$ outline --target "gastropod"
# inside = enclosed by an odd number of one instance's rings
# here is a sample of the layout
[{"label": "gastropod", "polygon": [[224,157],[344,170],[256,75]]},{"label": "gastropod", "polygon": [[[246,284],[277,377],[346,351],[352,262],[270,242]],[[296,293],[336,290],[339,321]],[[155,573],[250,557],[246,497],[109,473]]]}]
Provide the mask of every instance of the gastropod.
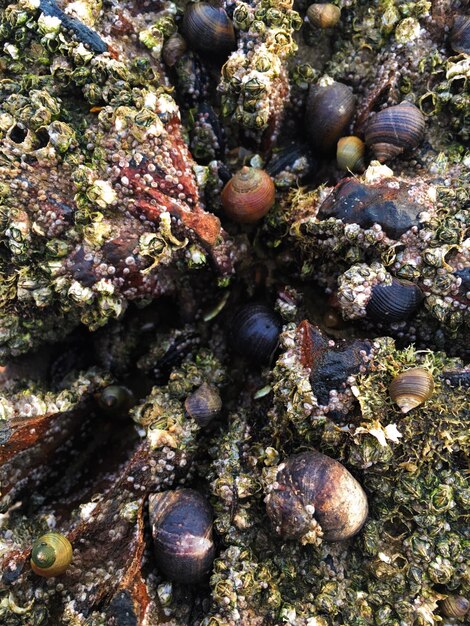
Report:
[{"label": "gastropod", "polygon": [[31,553],[31,570],[38,575],[46,577],[53,577],[58,576],[64,573],[72,562],[73,551],[70,541],[62,534],[55,532],[51,532],[43,535],[34,542]]},{"label": "gastropod", "polygon": [[418,406],[426,402],[432,395],[434,388],[434,384],[433,377],[430,371],[424,368],[417,367],[406,370],[397,375],[390,384],[389,390],[390,396],[395,403],[399,406],[403,413],[407,413]]},{"label": "gastropod", "polygon": [[229,180],[222,191],[221,198],[222,206],[226,215],[235,222],[244,223],[254,223],[261,219],[271,209],[274,204],[275,198],[275,186],[270,176],[264,170],[244,166]]},{"label": "gastropod", "polygon": [[235,49],[236,41],[234,27],[225,9],[213,5],[206,2],[196,2],[187,4],[184,14],[182,27],[184,36],[190,47],[200,52],[220,56],[227,56],[229,52]]}]

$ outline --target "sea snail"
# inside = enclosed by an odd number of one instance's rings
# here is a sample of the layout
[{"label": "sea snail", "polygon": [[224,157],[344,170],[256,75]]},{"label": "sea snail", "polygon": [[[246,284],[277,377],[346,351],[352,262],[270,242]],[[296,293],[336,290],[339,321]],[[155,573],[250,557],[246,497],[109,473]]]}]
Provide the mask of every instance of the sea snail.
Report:
[{"label": "sea snail", "polygon": [[116,385],[109,385],[102,390],[98,395],[97,399],[100,407],[105,413],[110,414],[125,413],[131,408],[135,401],[132,392],[124,386]]},{"label": "sea snail", "polygon": [[228,181],[222,191],[221,198],[222,206],[226,215],[235,222],[242,223],[253,223],[259,220],[271,209],[274,204],[275,198],[275,186],[270,176],[263,170],[244,166]]},{"label": "sea snail", "polygon": [[51,532],[43,535],[34,542],[31,553],[31,569],[35,574],[46,577],[54,577],[63,574],[69,566],[72,560],[73,553],[71,544],[65,536],[56,532]]},{"label": "sea snail", "polygon": [[236,41],[234,28],[232,22],[223,8],[212,5],[206,2],[196,2],[187,5],[184,14],[182,27],[183,33],[191,48],[203,53],[222,56],[227,56],[235,47]]},{"label": "sea snail", "polygon": [[316,3],[309,6],[307,10],[307,18],[311,24],[320,28],[325,29],[334,27],[339,21],[341,14],[341,9],[336,5],[329,3]]},{"label": "sea snail", "polygon": [[185,584],[193,584],[201,582],[209,573],[214,559],[215,549],[212,532],[213,513],[210,504],[198,491],[186,488],[149,495],[149,515],[152,533],[155,557],[158,570],[168,579]]},{"label": "sea snail", "polygon": [[470,608],[470,604],[469,600],[462,596],[458,595],[449,595],[446,599],[440,602],[440,607],[443,614],[447,617],[453,617],[458,618],[465,617],[468,613]]},{"label": "sea snail", "polygon": [[278,340],[282,325],[280,317],[269,307],[263,304],[249,303],[236,310],[231,320],[228,339],[233,350],[248,359],[258,364],[265,364],[270,360],[278,344]]},{"label": "sea snail", "polygon": [[413,409],[427,401],[432,396],[434,385],[432,374],[426,369],[417,367],[406,370],[395,377],[391,383],[389,389],[390,396],[395,403],[399,406],[403,413],[407,413]]},{"label": "sea snail", "polygon": [[365,154],[365,144],[361,139],[355,136],[349,136],[340,138],[337,144],[337,164],[340,169],[360,173],[364,171],[365,167],[365,162],[364,158]]},{"label": "sea snail", "polygon": [[403,321],[413,315],[423,300],[423,294],[419,287],[413,283],[408,281],[393,278],[390,284],[379,283],[373,287],[371,296],[366,307],[367,316],[376,321],[388,323]]},{"label": "sea snail", "polygon": [[213,385],[203,382],[199,388],[198,388],[186,398],[184,406],[187,414],[197,422],[202,427],[208,424],[219,415],[222,407],[222,401],[217,388]]},{"label": "sea snail", "polygon": [[367,518],[368,510],[367,496],[361,486],[342,464],[314,450],[291,456],[278,466],[273,488],[266,498],[267,512],[276,530],[283,538],[300,540],[301,543],[316,543],[321,533],[326,541],[339,541],[347,539],[358,533]]},{"label": "sea snail", "polygon": [[369,121],[365,130],[365,143],[371,150],[378,161],[382,163],[401,154],[402,152],[416,148],[423,140],[425,128],[425,117],[418,108],[410,102],[404,101],[398,105],[389,107],[378,112]]}]

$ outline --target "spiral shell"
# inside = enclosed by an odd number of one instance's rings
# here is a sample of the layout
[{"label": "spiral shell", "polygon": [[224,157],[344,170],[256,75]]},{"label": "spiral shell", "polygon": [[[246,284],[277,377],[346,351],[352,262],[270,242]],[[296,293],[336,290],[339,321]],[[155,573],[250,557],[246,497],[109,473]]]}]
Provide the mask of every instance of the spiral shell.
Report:
[{"label": "spiral shell", "polygon": [[273,489],[266,498],[267,513],[273,523],[275,530],[282,536],[288,539],[297,539],[304,543],[313,543],[318,535],[318,523],[325,540],[334,541],[344,540],[358,533],[367,518],[368,510],[367,497],[361,486],[341,463],[316,451],[310,451],[291,456],[278,467]]},{"label": "spiral shell", "polygon": [[418,108],[406,101],[398,105],[389,107],[375,114],[368,123],[365,132],[365,143],[372,151],[376,159],[382,163],[397,156],[403,152],[417,147],[423,139],[425,130],[425,117]]},{"label": "spiral shell", "polygon": [[34,542],[31,553],[31,569],[35,574],[46,577],[54,577],[63,574],[71,563],[73,554],[72,546],[68,539],[62,534],[55,532],[51,532],[43,535]]},{"label": "spiral shell", "polygon": [[322,153],[329,153],[333,152],[339,139],[347,130],[355,112],[355,98],[351,89],[342,83],[333,82],[325,85],[312,85],[309,90],[305,116],[305,125],[312,147]]},{"label": "spiral shell", "polygon": [[226,56],[230,51],[234,50],[236,42],[234,28],[232,22],[223,8],[214,6],[205,2],[192,3],[187,5],[184,14],[182,27],[183,33],[191,48],[203,53],[222,56]]},{"label": "spiral shell", "polygon": [[455,15],[452,29],[450,33],[450,44],[455,53],[459,53],[470,54],[470,16],[460,15]]},{"label": "spiral shell", "polygon": [[222,401],[217,388],[213,385],[203,382],[199,388],[194,391],[191,395],[186,398],[185,407],[187,413],[192,418],[201,426],[206,426],[211,421],[219,415],[222,407]]},{"label": "spiral shell", "polygon": [[371,319],[381,322],[391,323],[406,320],[416,311],[423,299],[423,295],[419,287],[413,283],[408,281],[393,278],[391,284],[378,284],[373,287],[371,296],[366,307],[367,316]]},{"label": "spiral shell", "polygon": [[427,401],[433,393],[434,385],[432,374],[424,368],[417,367],[406,370],[395,377],[390,385],[389,390],[390,396],[395,403],[399,406],[403,413],[407,413],[413,409]]},{"label": "spiral shell", "polygon": [[134,397],[131,391],[124,386],[116,385],[109,385],[102,390],[98,395],[98,403],[100,407],[105,413],[112,414],[124,413],[128,411],[134,403]]},{"label": "spiral shell", "polygon": [[361,139],[355,136],[349,136],[339,139],[337,146],[337,155],[336,155],[338,167],[343,170],[349,170],[353,172],[363,172],[365,168],[365,163],[364,159],[365,153],[365,144]]},{"label": "spiral shell", "polygon": [[263,217],[273,206],[275,199],[275,186],[270,176],[263,170],[244,166],[229,180],[222,191],[221,200],[223,208],[227,216],[234,221],[241,223],[254,223]]},{"label": "spiral shell", "polygon": [[440,606],[443,614],[447,617],[453,617],[458,618],[465,617],[469,611],[470,606],[470,602],[465,597],[458,595],[449,595],[446,599],[440,602]]},{"label": "spiral shell", "polygon": [[187,47],[187,44],[184,38],[178,33],[172,34],[163,46],[162,51],[162,57],[165,63],[169,67],[173,67],[183,55],[186,51]]},{"label": "spiral shell", "polygon": [[158,569],[166,578],[185,584],[194,584],[202,581],[208,574],[212,566],[215,550],[212,534],[212,525],[213,515],[211,507],[205,498],[197,491],[187,488],[149,495],[149,515],[153,539],[155,556]]},{"label": "spiral shell", "polygon": [[341,14],[341,9],[336,5],[329,3],[323,4],[313,4],[308,7],[307,14],[308,19],[311,24],[320,28],[325,29],[334,27],[339,21]]}]

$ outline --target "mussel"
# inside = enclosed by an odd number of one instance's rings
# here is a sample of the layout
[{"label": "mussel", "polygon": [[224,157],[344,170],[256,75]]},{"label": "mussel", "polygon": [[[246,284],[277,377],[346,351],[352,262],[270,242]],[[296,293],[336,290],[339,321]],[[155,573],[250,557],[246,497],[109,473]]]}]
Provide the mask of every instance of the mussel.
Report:
[{"label": "mussel", "polygon": [[470,54],[470,15],[455,15],[452,29],[450,33],[450,44],[455,53]]},{"label": "mussel", "polygon": [[431,397],[434,387],[433,377],[429,370],[419,367],[406,370],[395,377],[390,385],[389,390],[390,396],[395,403],[399,406],[403,413],[407,413],[414,408],[422,404]]},{"label": "mussel", "polygon": [[306,130],[313,148],[324,154],[328,154],[333,152],[340,137],[345,134],[354,116],[356,99],[351,89],[347,86],[335,81],[325,84],[317,84],[310,87],[307,101],[305,119]]},{"label": "mussel", "polygon": [[70,541],[62,534],[55,532],[50,532],[41,536],[34,542],[31,553],[31,570],[38,575],[46,577],[53,577],[58,576],[64,573],[72,562],[73,551]]},{"label": "mussel", "polygon": [[366,520],[368,513],[367,497],[361,486],[343,465],[337,461],[316,451],[312,450],[291,456],[278,466],[274,485],[266,500],[267,512],[276,531],[284,538],[299,540],[303,543],[315,543],[319,534],[327,541],[339,541],[347,539],[358,533]]},{"label": "mussel", "polygon": [[182,27],[183,33],[191,48],[202,53],[215,55],[220,57],[228,55],[231,51],[235,49],[236,41],[234,28],[232,22],[223,8],[215,6],[206,2],[197,2],[186,5],[184,14]]},{"label": "mussel", "polygon": [[379,283],[373,287],[371,296],[366,307],[367,316],[371,319],[387,323],[399,322],[408,319],[417,310],[423,299],[423,294],[419,287],[413,283],[408,281],[393,278],[390,284],[385,284]]},{"label": "mussel", "polygon": [[278,344],[278,340],[282,325],[280,317],[269,307],[263,304],[245,304],[236,311],[231,320],[229,331],[229,341],[233,350],[257,364],[263,364],[269,362]]},{"label": "mussel", "polygon": [[209,502],[198,492],[192,489],[185,488],[149,495],[149,514],[153,540],[156,563],[159,571],[168,579],[185,584],[196,584],[204,580],[209,573],[214,559],[215,549],[212,532],[213,514]]},{"label": "mussel", "polygon": [[418,108],[410,102],[404,101],[398,105],[389,107],[378,112],[369,121],[365,130],[365,143],[372,151],[376,159],[382,163],[397,156],[406,151],[416,148],[423,140],[425,129],[425,117]]},{"label": "mussel", "polygon": [[270,176],[264,170],[244,166],[229,180],[222,191],[221,200],[224,211],[227,216],[234,221],[241,223],[253,223],[259,220],[271,209],[274,204],[275,198],[275,186]]}]

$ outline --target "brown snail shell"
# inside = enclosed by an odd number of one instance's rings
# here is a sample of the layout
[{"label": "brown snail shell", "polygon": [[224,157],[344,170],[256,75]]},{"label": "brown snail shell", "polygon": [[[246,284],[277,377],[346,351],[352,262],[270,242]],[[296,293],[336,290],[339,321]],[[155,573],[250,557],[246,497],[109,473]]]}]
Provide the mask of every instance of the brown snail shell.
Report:
[{"label": "brown snail shell", "polygon": [[313,25],[323,29],[335,27],[339,20],[341,15],[341,9],[337,6],[331,3],[319,4],[316,3],[309,6],[307,10],[307,15],[309,22]]},{"label": "brown snail shell", "polygon": [[185,39],[178,33],[174,33],[174,34],[170,36],[163,46],[162,53],[162,57],[165,63],[169,67],[173,67],[179,60],[183,56],[187,49],[187,44]]},{"label": "brown snail shell", "polygon": [[213,515],[211,506],[205,498],[197,491],[186,488],[149,495],[149,515],[152,533],[156,563],[160,572],[168,579],[185,584],[194,584],[200,582],[208,575],[213,563],[215,552],[212,530]]},{"label": "brown snail shell", "polygon": [[203,382],[199,388],[186,398],[185,407],[187,413],[192,418],[201,426],[205,426],[211,421],[219,415],[222,407],[222,401],[217,388],[213,385]]},{"label": "brown snail shell", "polygon": [[72,546],[69,540],[62,534],[55,532],[51,532],[43,535],[34,542],[31,553],[31,569],[35,574],[46,577],[54,577],[63,574],[71,563],[73,554]]},{"label": "brown snail shell", "polygon": [[397,156],[403,152],[417,147],[423,139],[425,130],[425,118],[419,109],[414,105],[406,101],[398,105],[389,107],[375,114],[368,122],[365,132],[365,143],[372,151],[376,159],[382,163]]},{"label": "brown snail shell", "polygon": [[221,198],[222,205],[226,215],[235,222],[244,223],[253,223],[259,220],[271,209],[274,204],[275,198],[275,186],[270,176],[263,170],[244,166],[229,180],[222,191]]},{"label": "brown snail shell", "polygon": [[450,44],[455,53],[459,53],[470,54],[470,16],[462,15],[455,15],[452,29],[450,33]]},{"label": "brown snail shell", "polygon": [[367,518],[368,510],[367,496],[361,486],[341,463],[316,451],[310,451],[291,456],[283,463],[279,465],[273,489],[266,498],[267,512],[277,532],[286,539],[297,539],[304,543],[310,542],[308,535],[314,526],[319,524],[325,540],[334,541],[344,540],[358,533]]},{"label": "brown snail shell", "polygon": [[329,153],[333,152],[340,137],[347,131],[355,112],[355,97],[351,89],[342,83],[333,82],[327,85],[312,85],[309,90],[305,118],[306,128],[312,147],[322,153]]},{"label": "brown snail shell", "polygon": [[182,27],[183,33],[191,48],[203,53],[222,56],[226,56],[231,51],[235,49],[236,40],[233,24],[226,12],[223,8],[212,5],[206,2],[196,2],[187,5],[184,14]]},{"label": "brown snail shell", "polygon": [[434,385],[432,374],[424,368],[417,367],[406,370],[395,377],[389,387],[389,392],[392,399],[401,409],[403,413],[407,413],[414,408],[422,404],[432,396]]},{"label": "brown snail shell", "polygon": [[469,600],[462,596],[458,595],[449,595],[446,599],[440,602],[440,607],[443,614],[447,617],[453,617],[460,618],[466,616],[470,608],[470,604]]},{"label": "brown snail shell", "polygon": [[348,136],[339,139],[337,146],[337,155],[336,155],[338,167],[343,170],[349,170],[353,172],[363,172],[365,168],[365,163],[364,159],[365,153],[365,143],[359,138],[355,136]]}]

